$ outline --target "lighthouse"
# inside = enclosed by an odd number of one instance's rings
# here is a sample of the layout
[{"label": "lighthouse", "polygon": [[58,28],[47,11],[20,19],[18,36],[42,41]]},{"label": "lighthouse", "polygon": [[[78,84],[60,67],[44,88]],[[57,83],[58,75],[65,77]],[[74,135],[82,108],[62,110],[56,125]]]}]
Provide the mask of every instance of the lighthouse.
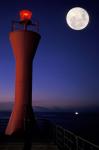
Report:
[{"label": "lighthouse", "polygon": [[[32,23],[31,19],[32,15],[32,12],[29,10],[21,10],[20,13],[20,21],[13,21],[12,24],[12,30],[9,35],[9,37],[11,45],[15,59],[16,66],[16,70],[15,89],[15,100],[12,112],[5,132],[6,135],[10,135],[19,133],[24,132],[25,128],[26,121],[35,122],[35,118],[33,113],[32,104],[32,65],[33,61],[36,51],[38,45],[41,37],[40,38],[40,34],[38,32],[38,23],[36,22]],[[16,29],[17,24],[20,28],[21,29]],[[30,25],[33,30],[29,30]]]}]

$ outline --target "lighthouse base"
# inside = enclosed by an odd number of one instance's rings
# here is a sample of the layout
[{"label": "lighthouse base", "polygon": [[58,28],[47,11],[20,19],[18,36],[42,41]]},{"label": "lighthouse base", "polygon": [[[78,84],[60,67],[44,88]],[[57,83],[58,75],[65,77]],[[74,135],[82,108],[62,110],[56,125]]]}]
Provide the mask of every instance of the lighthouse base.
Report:
[{"label": "lighthouse base", "polygon": [[19,117],[19,115],[16,110],[12,112],[10,119],[8,123],[8,125],[5,132],[6,135],[22,135],[28,132],[31,132],[37,128],[37,124],[35,118],[34,113],[32,109],[33,108],[31,108],[26,111],[28,112],[26,112],[22,115],[21,113]]}]

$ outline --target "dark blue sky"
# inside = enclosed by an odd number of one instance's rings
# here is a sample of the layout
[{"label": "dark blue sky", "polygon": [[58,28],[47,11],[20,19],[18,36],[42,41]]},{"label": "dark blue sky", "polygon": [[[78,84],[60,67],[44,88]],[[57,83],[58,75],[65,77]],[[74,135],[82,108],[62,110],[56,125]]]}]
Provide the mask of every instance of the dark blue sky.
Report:
[{"label": "dark blue sky", "polygon": [[[40,28],[41,40],[34,60],[33,69],[33,101],[34,105],[46,106],[55,107],[64,107],[68,108],[77,107],[92,107],[99,106],[99,4],[98,0],[81,0],[60,0],[56,1],[52,0],[12,0],[1,0],[0,3],[0,102],[6,102],[14,100],[15,73],[15,63],[13,54],[12,49],[10,45],[9,38],[9,33],[11,29],[11,21],[14,19],[18,20],[19,18],[18,14],[21,9],[27,8],[32,10],[33,14],[33,18],[39,19],[40,24]],[[90,16],[90,22],[87,28],[80,31],[76,31],[69,28],[66,23],[65,17],[67,13],[72,7],[81,7],[85,8],[88,12]]]}]

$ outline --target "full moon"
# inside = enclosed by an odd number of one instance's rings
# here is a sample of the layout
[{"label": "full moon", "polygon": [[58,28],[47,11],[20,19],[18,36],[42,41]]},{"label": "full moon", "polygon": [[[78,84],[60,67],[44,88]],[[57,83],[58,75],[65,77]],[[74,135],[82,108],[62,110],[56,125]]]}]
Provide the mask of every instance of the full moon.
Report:
[{"label": "full moon", "polygon": [[89,16],[88,12],[84,9],[79,7],[75,7],[75,8],[70,9],[66,16],[66,20],[69,27],[75,30],[81,30],[87,27],[87,26],[89,22]]}]

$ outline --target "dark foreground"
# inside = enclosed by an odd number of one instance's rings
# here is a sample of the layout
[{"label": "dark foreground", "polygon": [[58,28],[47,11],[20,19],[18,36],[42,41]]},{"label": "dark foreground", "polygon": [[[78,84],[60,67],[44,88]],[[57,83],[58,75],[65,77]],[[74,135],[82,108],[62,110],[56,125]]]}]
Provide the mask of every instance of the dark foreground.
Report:
[{"label": "dark foreground", "polygon": [[55,140],[54,126],[47,120],[42,119],[36,120],[36,127],[35,125],[32,129],[31,124],[31,122],[25,122],[25,129],[24,133],[16,133],[10,136],[4,134],[5,128],[8,121],[7,119],[2,119],[1,122],[2,122],[1,125],[3,125],[4,128],[2,128],[2,132],[0,134],[0,150],[13,150],[11,149],[16,150],[16,149],[19,150],[40,150],[38,149],[43,150],[58,150],[57,146],[54,140]]},{"label": "dark foreground", "polygon": [[[35,128],[29,128],[32,126],[28,126],[32,123],[30,122],[25,123],[25,132],[21,134],[19,133],[12,136],[6,136],[4,133],[5,129],[3,130],[2,128],[2,131],[0,135],[0,150],[21,150],[42,150],[99,150],[99,146],[97,146],[94,144],[82,138],[67,130],[62,127],[62,126],[54,124],[49,120],[47,119],[40,119],[36,120],[37,124],[36,124]],[[5,124],[5,128],[8,121],[7,119],[2,119],[1,122],[2,122],[1,125]]]}]

